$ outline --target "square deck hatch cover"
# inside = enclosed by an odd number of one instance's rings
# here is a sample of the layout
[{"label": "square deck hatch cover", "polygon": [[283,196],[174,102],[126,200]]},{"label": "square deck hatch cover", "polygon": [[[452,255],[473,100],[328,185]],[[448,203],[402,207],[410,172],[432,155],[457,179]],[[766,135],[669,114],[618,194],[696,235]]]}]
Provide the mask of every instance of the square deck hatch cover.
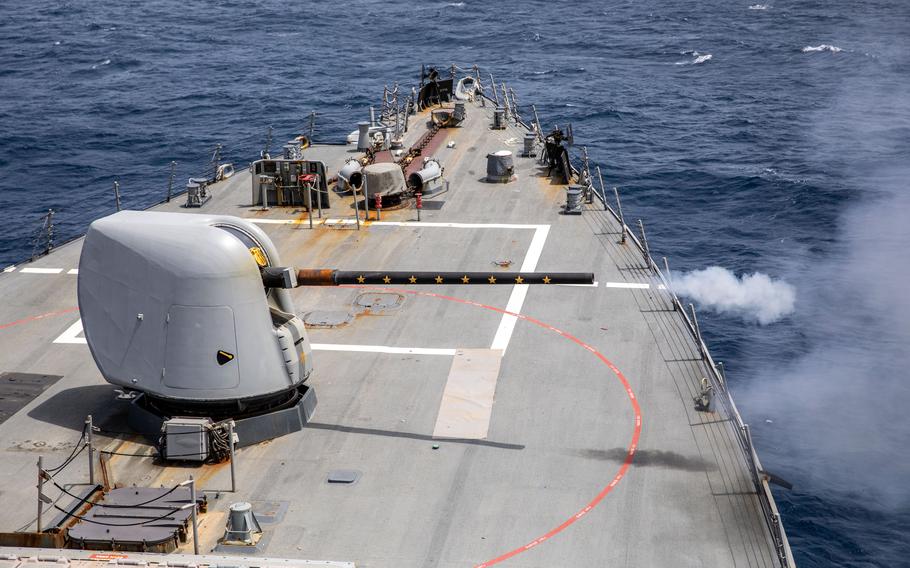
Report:
[{"label": "square deck hatch cover", "polygon": [[62,376],[55,375],[9,372],[2,372],[0,376],[0,424],[18,412],[59,380]]}]

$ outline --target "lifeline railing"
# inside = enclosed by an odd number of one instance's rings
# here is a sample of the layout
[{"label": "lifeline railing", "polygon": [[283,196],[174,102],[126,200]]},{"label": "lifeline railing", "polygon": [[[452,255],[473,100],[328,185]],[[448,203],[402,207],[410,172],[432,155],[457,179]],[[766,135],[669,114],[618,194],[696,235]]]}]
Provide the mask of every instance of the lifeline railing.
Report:
[{"label": "lifeline railing", "polygon": [[[596,190],[590,176],[589,182],[593,191],[603,203],[604,207],[620,225],[620,229],[624,237],[628,237],[638,249],[647,265],[646,269],[650,270],[660,282],[667,293],[675,311],[679,313],[693,338],[700,353],[701,359],[708,371],[710,383],[715,393],[715,399],[720,401],[733,426],[733,431],[751,475],[762,510],[764,520],[773,539],[780,565],[784,568],[795,568],[795,564],[787,537],[782,525],[779,512],[770,489],[769,477],[763,469],[753,443],[749,426],[744,422],[728,389],[724,371],[720,371],[701,335],[693,305],[689,304],[691,319],[673,288],[671,278],[661,270],[651,255],[640,219],[641,239],[634,233],[624,221],[622,214],[613,209],[606,198],[606,192],[601,178],[600,191]],[[669,268],[664,257],[665,268],[669,274]],[[617,193],[617,206],[620,207]]]}]

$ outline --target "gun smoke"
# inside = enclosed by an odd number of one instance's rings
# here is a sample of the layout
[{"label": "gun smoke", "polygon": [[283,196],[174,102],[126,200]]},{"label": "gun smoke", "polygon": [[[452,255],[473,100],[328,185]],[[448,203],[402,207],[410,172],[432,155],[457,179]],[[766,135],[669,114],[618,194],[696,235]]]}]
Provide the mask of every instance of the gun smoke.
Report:
[{"label": "gun smoke", "polygon": [[805,346],[797,357],[770,357],[753,367],[743,401],[752,417],[773,419],[774,427],[764,428],[761,436],[768,442],[771,465],[812,495],[845,495],[863,507],[877,506],[887,510],[903,510],[905,520],[910,501],[910,379],[910,297],[907,290],[910,279],[910,224],[907,220],[910,205],[910,85],[905,74],[894,74],[871,90],[867,81],[848,81],[830,109],[820,112],[814,137],[825,145],[816,162],[841,176],[856,199],[841,215],[834,251],[822,258],[805,258],[802,274],[793,275],[802,290],[813,290],[800,298],[799,312],[793,315]]},{"label": "gun smoke", "polygon": [[677,293],[693,300],[701,307],[718,313],[740,315],[745,321],[754,321],[762,325],[773,323],[794,312],[796,297],[795,288],[782,280],[776,280],[763,273],[744,274],[739,277],[729,270],[718,266],[712,266],[705,269],[673,274],[672,286]]}]

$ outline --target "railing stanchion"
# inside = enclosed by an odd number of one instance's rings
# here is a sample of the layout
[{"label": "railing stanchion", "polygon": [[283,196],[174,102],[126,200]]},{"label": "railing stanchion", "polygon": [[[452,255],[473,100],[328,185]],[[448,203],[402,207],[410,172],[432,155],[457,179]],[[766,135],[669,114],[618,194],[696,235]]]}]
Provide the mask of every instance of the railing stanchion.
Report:
[{"label": "railing stanchion", "polygon": [[88,415],[85,421],[87,446],[89,479],[90,486],[95,484],[94,477],[94,457],[93,434],[93,422],[92,415]]},{"label": "railing stanchion", "polygon": [[45,475],[43,465],[43,456],[39,456],[37,462],[38,475],[37,494],[38,498],[37,509],[36,532],[41,533],[43,528],[43,510],[44,500],[43,490]]},{"label": "railing stanchion", "polygon": [[626,241],[626,237],[627,227],[624,221],[624,218],[622,210],[621,203],[617,186],[614,186],[613,189],[617,205],[617,211],[619,216],[619,220],[621,225],[621,239],[620,243],[625,245]]},{"label": "railing stanchion", "polygon": [[643,223],[640,218],[638,221],[639,231],[640,229],[642,252],[645,260],[646,268],[650,270],[652,266],[652,262],[644,228]]},{"label": "railing stanchion", "polygon": [[194,554],[199,556],[198,526],[197,519],[197,502],[196,485],[194,477],[190,474],[190,487],[192,507],[192,520],[193,540]]},{"label": "railing stanchion", "polygon": [[694,333],[697,345],[700,353],[703,359],[705,356],[704,345],[700,330],[699,324],[697,318],[695,309],[694,304],[690,303],[689,306],[691,314],[692,321],[694,328]]},{"label": "railing stanchion", "polygon": [[119,181],[114,181],[113,186],[114,193],[116,205],[116,209],[119,213],[121,210],[120,186]]},{"label": "railing stanchion", "polygon": [[228,424],[229,444],[230,464],[231,486],[231,493],[236,492],[235,463],[234,461],[235,457],[235,451],[234,430],[235,424],[233,420],[230,420]]},{"label": "railing stanchion", "polygon": [[166,198],[166,202],[170,202],[172,197],[173,185],[174,180],[175,176],[175,169],[177,162],[175,161],[171,161],[170,166],[170,171]]}]

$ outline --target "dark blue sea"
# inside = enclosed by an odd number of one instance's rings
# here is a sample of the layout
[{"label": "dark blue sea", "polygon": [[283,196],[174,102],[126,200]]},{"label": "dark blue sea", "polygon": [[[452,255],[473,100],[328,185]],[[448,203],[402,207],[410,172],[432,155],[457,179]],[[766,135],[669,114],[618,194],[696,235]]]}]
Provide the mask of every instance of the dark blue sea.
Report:
[{"label": "dark blue sea", "polygon": [[125,208],[143,208],[165,197],[170,160],[177,160],[177,182],[205,171],[215,143],[222,143],[224,158],[244,165],[262,150],[269,125],[280,142],[305,130],[309,111],[318,111],[316,141],[340,141],[378,100],[384,83],[417,81],[420,63],[477,65],[514,87],[521,105],[535,104],[545,125],[573,123],[576,139],[623,194],[626,217],[644,220],[652,251],[667,256],[678,277],[702,278],[690,290],[715,357],[725,362],[740,410],[750,423],[765,467],[795,485],[776,494],[798,563],[801,567],[910,565],[910,61],[910,3],[904,1],[770,0],[511,2],[297,2],[277,1],[5,2],[0,9],[0,267],[29,257],[42,213],[54,208],[58,242],[82,233],[92,220],[115,210],[112,185],[118,179]]}]

